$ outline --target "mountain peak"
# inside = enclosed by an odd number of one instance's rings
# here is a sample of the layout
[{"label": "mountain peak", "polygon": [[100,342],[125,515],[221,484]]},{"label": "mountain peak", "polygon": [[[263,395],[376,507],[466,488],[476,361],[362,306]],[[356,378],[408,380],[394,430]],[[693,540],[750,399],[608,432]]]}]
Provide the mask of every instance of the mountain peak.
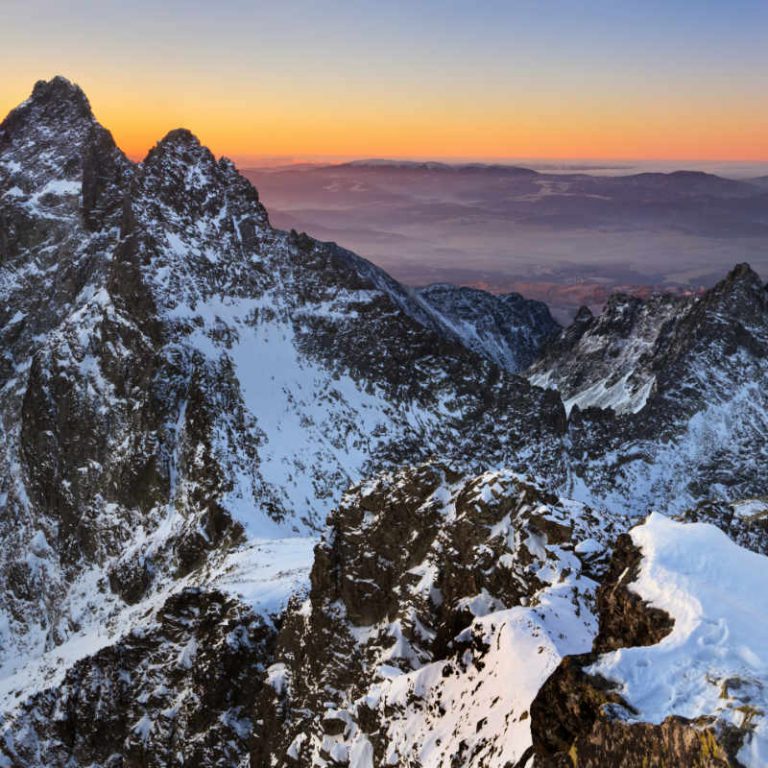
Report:
[{"label": "mountain peak", "polygon": [[[116,146],[110,133],[97,123],[87,97],[80,87],[61,75],[48,80],[41,80],[36,83],[29,98],[9,113],[0,126],[0,152],[7,167],[14,169],[7,183],[27,197],[46,190],[48,203],[55,206],[63,199],[73,203],[80,197],[83,216],[89,226],[96,226],[107,212],[118,213],[123,196],[123,182],[130,172],[131,163]],[[53,180],[67,183],[58,187],[52,195],[48,184]],[[35,202],[29,210],[39,212],[44,209]]]},{"label": "mountain peak", "polygon": [[727,275],[704,295],[714,297],[724,297],[742,297],[747,294],[762,298],[766,288],[761,278],[751,267],[748,263],[741,263],[733,267]]},{"label": "mountain peak", "polygon": [[746,262],[737,265],[719,282],[702,296],[702,307],[715,307],[717,312],[729,311],[742,322],[750,325],[758,322],[757,318],[763,314],[768,306],[768,295],[766,287],[758,274]]},{"label": "mountain peak", "polygon": [[83,99],[87,101],[87,98],[82,90],[78,85],[62,75],[57,75],[49,80],[41,79],[35,83],[32,94],[33,98],[37,98],[55,96],[69,96]]},{"label": "mountain peak", "polygon": [[742,282],[756,282],[762,284],[759,276],[751,267],[749,263],[744,262],[733,267],[724,280],[729,283]]},{"label": "mountain peak", "polygon": [[36,83],[29,98],[9,113],[0,126],[0,150],[15,145],[18,150],[25,146],[34,154],[35,146],[39,150],[45,145],[50,147],[57,146],[59,153],[69,154],[81,147],[96,123],[88,99],[80,87],[63,77],[57,76],[47,81],[41,80]]},{"label": "mountain peak", "polygon": [[202,144],[195,134],[187,128],[177,128],[168,132],[158,143],[158,145],[169,146],[184,146],[196,148],[202,148]]},{"label": "mountain peak", "polygon": [[185,128],[177,128],[168,132],[149,152],[144,162],[146,166],[154,166],[159,163],[164,166],[169,163],[182,165],[186,167],[194,166],[212,168],[217,162],[215,157],[211,151],[201,143],[199,139],[189,130]]},{"label": "mountain peak", "polygon": [[44,107],[58,107],[65,106],[78,112],[81,117],[92,117],[91,107],[87,97],[81,87],[62,76],[58,75],[47,81],[41,79],[35,84],[31,96],[21,107],[38,105]]}]

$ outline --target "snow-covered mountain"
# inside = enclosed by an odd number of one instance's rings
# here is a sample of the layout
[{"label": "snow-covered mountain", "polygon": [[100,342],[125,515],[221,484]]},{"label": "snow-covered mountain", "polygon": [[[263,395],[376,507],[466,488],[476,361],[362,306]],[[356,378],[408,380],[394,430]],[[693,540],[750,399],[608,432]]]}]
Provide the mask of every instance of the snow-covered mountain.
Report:
[{"label": "snow-covered mountain", "polygon": [[[719,527],[740,545],[765,554],[764,499],[768,494],[765,384],[768,334],[765,286],[743,265],[701,298],[614,299],[598,319],[583,313],[561,334],[544,305],[441,285],[413,292],[349,250],[273,228],[253,186],[226,159],[217,159],[186,130],[172,131],[138,165],[128,160],[96,120],[82,91],[63,77],[40,83],[0,127],[0,766],[422,766],[498,767],[552,756],[536,735],[556,708],[536,705],[548,676],[574,654],[605,653],[601,597],[617,566],[613,543],[654,508],[682,519],[681,530]],[[731,717],[729,723],[758,756],[762,739]],[[724,719],[707,704],[700,716]]]},{"label": "snow-covered mountain", "polygon": [[557,334],[561,329],[560,325],[553,319],[546,305],[542,302],[526,299],[519,294],[513,293],[496,296],[482,290],[445,284],[434,284],[419,290],[419,294],[460,338],[467,347],[486,357],[510,372],[517,373],[529,367],[537,358],[544,344]]},{"label": "snow-covered mountain", "polygon": [[582,311],[526,374],[539,385],[559,388],[569,414],[568,437],[572,477],[564,492],[583,498],[645,511],[663,506],[678,513],[704,499],[737,499],[765,494],[766,474],[763,468],[768,457],[768,407],[765,385],[768,375],[768,292],[757,274],[746,265],[738,265],[715,287],[696,298],[655,297],[646,301],[616,295],[597,319]]},{"label": "snow-covered mountain", "polygon": [[668,295],[659,295],[647,300],[622,294],[613,294],[600,316],[594,317],[586,306],[578,312],[573,322],[548,348],[527,373],[530,381],[538,386],[555,388],[560,392],[568,413],[576,406],[582,409],[593,407],[604,409],[610,408],[617,413],[635,413],[645,406],[655,381],[654,366],[658,361],[660,345],[694,300]]},{"label": "snow-covered mountain", "polygon": [[553,497],[527,479],[504,471],[464,477],[439,464],[429,464],[376,478],[348,493],[329,522],[330,529],[316,551],[308,600],[294,602],[278,635],[275,661],[268,671],[258,715],[256,765],[393,765],[433,767],[457,765],[515,765],[531,746],[529,710],[537,691],[565,654],[588,652],[597,627],[591,608],[613,525],[582,505]]},{"label": "snow-covered mountain", "polygon": [[[59,678],[67,664],[116,640],[141,617],[157,617],[169,598],[187,588],[217,588],[233,569],[242,584],[260,583],[262,563],[250,557],[260,540],[314,535],[348,483],[376,470],[439,453],[469,462],[547,463],[548,446],[558,442],[565,421],[558,397],[505,374],[469,350],[426,304],[371,264],[334,245],[273,229],[254,189],[227,160],[216,160],[188,131],[173,131],[138,166],[129,162],[95,120],[83,91],[60,77],[44,84],[0,126],[1,322],[2,516],[0,653],[3,691],[25,695]],[[468,449],[496,424],[506,426],[478,452]],[[304,556],[295,568],[306,573],[312,548],[296,544]],[[528,444],[531,431],[548,435],[538,446]],[[267,602],[276,611],[287,594]]]}]

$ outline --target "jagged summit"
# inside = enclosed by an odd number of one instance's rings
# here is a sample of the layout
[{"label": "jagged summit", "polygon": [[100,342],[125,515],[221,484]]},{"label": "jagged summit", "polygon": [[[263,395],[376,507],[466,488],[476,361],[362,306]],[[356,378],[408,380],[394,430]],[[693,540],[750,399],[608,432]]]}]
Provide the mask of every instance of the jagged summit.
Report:
[{"label": "jagged summit", "polygon": [[719,284],[724,290],[732,289],[738,284],[764,289],[765,285],[758,274],[754,270],[749,263],[744,262],[736,265],[731,270]]},{"label": "jagged summit", "polygon": [[707,332],[711,335],[719,332],[714,329],[721,329],[721,339],[733,337],[734,343],[738,343],[734,334],[740,335],[739,327],[756,328],[763,324],[768,310],[768,290],[760,277],[747,262],[737,265],[719,282],[700,296],[694,307],[695,326],[685,326],[693,338]]},{"label": "jagged summit", "polygon": [[[130,162],[116,146],[110,133],[96,121],[87,98],[82,89],[65,78],[58,76],[48,81],[38,81],[30,97],[18,107],[10,112],[0,126],[0,184],[5,170],[21,193],[33,195],[42,191],[56,195],[73,194],[80,191],[80,183],[89,187],[84,196],[85,206],[98,205],[96,199],[114,176],[126,173]],[[32,208],[43,202],[42,196],[28,199]],[[106,166],[119,166],[118,170]]]},{"label": "jagged summit", "polygon": [[49,80],[40,80],[36,82],[30,98],[27,103],[41,103],[68,102],[73,103],[84,109],[91,110],[89,101],[85,93],[80,86],[61,75],[57,75]]},{"label": "jagged summit", "polygon": [[29,98],[16,108],[10,112],[0,127],[0,149],[5,135],[7,141],[14,133],[24,130],[39,132],[47,130],[57,130],[63,132],[65,137],[71,137],[74,131],[93,125],[95,121],[88,98],[80,87],[60,75],[48,81],[41,80],[36,83]]},{"label": "jagged summit", "polygon": [[[87,141],[100,139],[97,135],[103,132],[111,139],[111,135],[95,118],[88,97],[80,86],[60,74],[48,80],[39,80],[35,85],[29,98],[9,113],[0,127],[0,150],[12,144],[15,134],[47,134],[51,143],[58,137],[57,143],[63,147],[69,145],[75,150],[80,150]],[[212,163],[219,162],[212,153],[188,128],[178,128],[169,131],[149,152],[147,159],[156,155],[174,155],[186,154],[184,159],[189,160],[188,153],[194,152],[197,158]],[[232,166],[231,160],[222,165]]]},{"label": "jagged summit", "polygon": [[210,159],[215,162],[215,157],[211,151],[201,143],[199,139],[191,130],[184,128],[177,128],[171,130],[150,149],[147,159],[158,154],[183,152],[187,153],[192,152]]},{"label": "jagged summit", "polygon": [[174,175],[178,174],[189,175],[193,172],[199,182],[216,175],[219,163],[214,155],[190,130],[183,128],[178,128],[170,131],[150,149],[142,164],[145,175],[152,176],[157,174],[166,175]]},{"label": "jagged summit", "polygon": [[[172,131],[137,165],[125,159],[70,82],[54,80],[44,84],[4,122],[0,139],[0,764],[22,768],[141,765],[248,766],[345,765],[439,765],[458,760],[468,768],[517,764],[530,748],[530,701],[563,654],[588,651],[596,629],[595,592],[615,536],[651,508],[676,511],[714,500],[708,520],[746,496],[752,498],[739,529],[749,541],[762,542],[747,529],[768,490],[768,324],[764,289],[744,265],[704,297],[617,298],[599,318],[585,311],[539,355],[553,321],[540,303],[448,286],[411,291],[371,263],[334,244],[272,228],[253,188],[226,159],[218,160],[187,130]],[[508,372],[525,356],[538,356],[546,389]],[[313,545],[329,520],[310,576]]]},{"label": "jagged summit", "polygon": [[568,406],[611,408],[620,412],[633,412],[644,408],[659,381],[672,366],[672,360],[687,360],[689,365],[702,352],[699,346],[721,344],[732,354],[742,346],[753,353],[760,348],[768,296],[760,278],[747,263],[735,266],[722,280],[699,296],[654,295],[646,299],[620,292],[611,295],[601,313],[595,317],[586,306],[580,309],[571,325],[551,344],[529,372],[530,379],[543,386],[557,386]]}]

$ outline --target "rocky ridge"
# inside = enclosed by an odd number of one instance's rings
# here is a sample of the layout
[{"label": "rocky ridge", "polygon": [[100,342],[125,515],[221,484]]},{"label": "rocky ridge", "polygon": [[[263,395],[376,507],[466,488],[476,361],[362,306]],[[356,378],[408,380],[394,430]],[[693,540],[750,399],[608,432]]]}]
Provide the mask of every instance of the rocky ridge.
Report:
[{"label": "rocky ridge", "polygon": [[[138,167],[128,162],[94,118],[83,92],[61,77],[36,86],[31,98],[8,116],[0,129],[2,219],[5,244],[2,259],[4,373],[2,381],[3,463],[3,604],[8,626],[1,646],[5,657],[50,649],[81,629],[80,616],[136,602],[250,537],[315,531],[347,483],[372,468],[420,458],[440,447],[461,456],[493,411],[506,430],[486,445],[488,457],[516,456],[529,430],[549,432],[555,442],[564,422],[557,397],[510,378],[468,351],[407,291],[374,266],[335,245],[272,229],[255,190],[227,160],[217,160],[187,131],[171,131]],[[102,595],[79,600],[95,580]],[[546,454],[545,440],[527,456]]]},{"label": "rocky ridge", "polygon": [[756,620],[768,574],[768,558],[739,548],[714,526],[699,523],[683,525],[654,514],[644,524],[618,539],[608,572],[596,596],[599,628],[590,653],[565,658],[539,691],[531,707],[533,749],[531,754],[534,766],[586,766],[590,768],[621,763],[628,766],[663,765],[718,766],[760,765],[764,762],[767,744],[763,679],[764,629]]},{"label": "rocky ridge", "polygon": [[[255,190],[226,159],[218,160],[186,130],[172,131],[138,165],[128,161],[93,116],[83,91],[62,78],[36,84],[32,96],[0,125],[0,693],[0,766],[319,765],[496,766],[543,757],[537,734],[534,701],[551,672],[600,644],[604,614],[599,595],[610,588],[609,552],[615,538],[654,507],[717,525],[742,545],[765,554],[767,317],[765,286],[745,264],[700,298],[639,300],[616,296],[598,319],[584,312],[544,349],[526,380],[508,372],[536,354],[549,324],[541,307],[440,286],[416,295],[370,263],[335,245],[273,228]],[[632,599],[623,612],[630,627],[648,610]],[[669,737],[676,743],[695,741],[685,723]],[[668,738],[639,722],[647,739]],[[735,753],[713,730],[717,750]]]},{"label": "rocky ridge", "polygon": [[546,305],[542,302],[527,299],[516,293],[512,293],[495,296],[482,290],[445,284],[434,284],[418,290],[419,294],[460,338],[466,346],[491,360],[500,367],[512,373],[517,373],[529,367],[538,357],[544,345],[562,329],[552,317]]},{"label": "rocky ridge", "polygon": [[567,434],[572,475],[561,491],[591,503],[644,512],[660,507],[677,514],[705,499],[735,500],[764,495],[767,424],[764,381],[768,375],[768,292],[757,274],[746,265],[739,265],[714,287],[696,298],[657,297],[646,301],[617,295],[597,319],[583,311],[527,373],[531,381],[563,388],[562,395],[569,410]]},{"label": "rocky ridge", "polygon": [[554,497],[528,479],[501,471],[467,478],[441,465],[430,464],[379,477],[349,492],[329,520],[329,530],[316,551],[308,599],[296,602],[286,615],[259,708],[252,765],[392,765],[432,767],[454,765],[504,765],[518,760],[530,746],[529,706],[535,692],[564,655],[588,648],[595,630],[592,608],[597,576],[603,572],[614,525],[582,505]]}]

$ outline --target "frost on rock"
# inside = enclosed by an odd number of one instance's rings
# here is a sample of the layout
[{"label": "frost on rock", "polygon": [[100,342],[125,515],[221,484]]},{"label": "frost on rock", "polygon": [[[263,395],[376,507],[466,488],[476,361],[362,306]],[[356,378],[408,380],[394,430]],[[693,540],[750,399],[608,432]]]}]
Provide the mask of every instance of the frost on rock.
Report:
[{"label": "frost on rock", "polygon": [[[589,650],[596,628],[593,612],[594,595],[616,522],[598,517],[583,505],[551,496],[535,484],[509,471],[489,472],[475,477],[458,475],[442,465],[431,464],[375,478],[347,494],[330,520],[330,529],[316,551],[308,601],[295,603],[278,637],[272,687],[265,688],[254,745],[254,764],[271,755],[275,765],[326,765],[332,755],[366,755],[358,765],[452,766],[459,755],[463,765],[505,765],[521,758],[531,746],[529,707],[537,691],[564,655]],[[578,542],[591,542],[579,553]]]},{"label": "frost on rock", "polygon": [[691,766],[764,765],[768,756],[768,731],[765,720],[768,667],[768,629],[763,618],[767,609],[768,558],[740,547],[715,526],[703,523],[681,523],[655,513],[629,533],[617,547],[609,573],[597,595],[599,630],[591,653],[565,659],[539,693],[532,708],[536,764],[559,765],[558,756],[578,755],[579,764],[595,766],[619,762],[632,767],[659,761]]}]

